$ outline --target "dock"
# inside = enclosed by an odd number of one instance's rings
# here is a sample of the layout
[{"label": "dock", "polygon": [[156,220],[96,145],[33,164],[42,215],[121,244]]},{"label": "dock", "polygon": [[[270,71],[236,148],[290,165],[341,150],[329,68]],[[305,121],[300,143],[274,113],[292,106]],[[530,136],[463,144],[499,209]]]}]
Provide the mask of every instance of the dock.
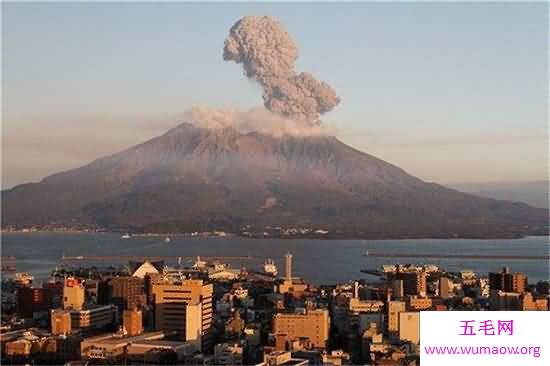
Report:
[{"label": "dock", "polygon": [[1,259],[1,272],[6,273],[16,272],[16,257],[14,256],[2,256]]},{"label": "dock", "polygon": [[542,255],[538,256],[528,255],[513,255],[475,254],[435,253],[408,253],[398,252],[394,253],[386,252],[370,252],[364,255],[369,257],[390,258],[420,258],[425,259],[425,258],[448,259],[469,259],[492,260],[523,260],[546,261],[550,260],[550,255]]},{"label": "dock", "polygon": [[159,256],[143,256],[121,255],[99,256],[89,255],[91,256],[83,255],[78,256],[62,256],[60,259],[61,262],[99,262],[106,261],[104,262],[120,261],[139,261],[141,262],[147,260],[151,261],[170,260],[186,260],[195,259],[199,256],[201,260],[209,261],[222,260],[237,260],[241,261],[246,260],[253,260],[258,258],[250,256],[202,256],[204,255],[196,256],[183,256],[179,255]]}]

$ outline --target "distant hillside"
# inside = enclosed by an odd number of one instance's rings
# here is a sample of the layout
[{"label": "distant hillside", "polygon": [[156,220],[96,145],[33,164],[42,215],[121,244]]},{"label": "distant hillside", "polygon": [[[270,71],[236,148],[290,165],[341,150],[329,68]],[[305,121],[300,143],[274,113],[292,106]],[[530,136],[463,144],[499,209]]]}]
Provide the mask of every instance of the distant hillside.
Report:
[{"label": "distant hillside", "polygon": [[534,207],[545,208],[549,208],[549,181],[533,181],[531,182],[504,182],[482,183],[463,183],[449,184],[449,186],[458,190],[480,196],[503,200],[522,202],[526,203]]},{"label": "distant hillside", "polygon": [[83,223],[110,229],[145,231],[183,232],[219,229],[238,232],[244,227],[262,231],[265,226],[309,227],[329,230],[332,236],[387,238],[410,237],[510,237],[547,231],[548,210],[535,208],[526,204],[482,198],[423,181],[384,161],[349,147],[334,137],[324,136],[299,137],[293,136],[275,137],[254,132],[243,134],[231,128],[213,130],[200,128],[184,123],[160,136],[116,154],[99,159],[83,167],[49,176],[38,183],[24,184],[2,192],[3,226],[22,227],[36,225]]}]

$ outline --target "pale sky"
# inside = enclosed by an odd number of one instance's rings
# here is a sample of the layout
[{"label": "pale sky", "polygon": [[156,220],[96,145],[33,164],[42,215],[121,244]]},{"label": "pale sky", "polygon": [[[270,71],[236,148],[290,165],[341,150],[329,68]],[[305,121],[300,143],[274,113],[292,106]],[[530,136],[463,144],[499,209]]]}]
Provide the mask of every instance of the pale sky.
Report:
[{"label": "pale sky", "polygon": [[197,104],[213,107],[232,106],[247,109],[262,104],[260,87],[243,77],[241,66],[222,61],[223,42],[231,25],[243,15],[272,15],[284,24],[300,48],[297,71],[307,71],[331,84],[342,99],[341,105],[324,117],[344,142],[394,164],[427,181],[450,182],[522,181],[547,179],[548,159],[547,109],[548,95],[548,4],[542,3],[349,3],[345,4],[127,3],[50,3],[3,3],[2,42],[3,67],[2,180],[4,189],[28,181],[37,181],[54,172],[74,168],[160,134],[180,123],[184,111]]}]

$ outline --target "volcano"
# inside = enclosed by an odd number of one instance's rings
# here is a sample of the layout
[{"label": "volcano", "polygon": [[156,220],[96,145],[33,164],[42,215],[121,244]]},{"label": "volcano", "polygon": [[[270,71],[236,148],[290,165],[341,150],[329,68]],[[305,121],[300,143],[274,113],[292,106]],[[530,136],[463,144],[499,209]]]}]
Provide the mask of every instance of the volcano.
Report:
[{"label": "volcano", "polygon": [[52,175],[37,183],[23,184],[2,192],[3,227],[21,228],[82,225],[110,230],[129,230],[143,232],[184,232],[218,230],[234,232],[262,232],[269,228],[306,228],[328,232],[328,237],[387,238],[420,237],[511,237],[548,232],[548,210],[531,207],[523,203],[503,201],[479,197],[423,181],[380,159],[352,148],[332,136],[274,136],[256,132],[242,133],[232,128],[208,129],[184,123],[160,136],[110,156],[104,157],[82,167]]}]

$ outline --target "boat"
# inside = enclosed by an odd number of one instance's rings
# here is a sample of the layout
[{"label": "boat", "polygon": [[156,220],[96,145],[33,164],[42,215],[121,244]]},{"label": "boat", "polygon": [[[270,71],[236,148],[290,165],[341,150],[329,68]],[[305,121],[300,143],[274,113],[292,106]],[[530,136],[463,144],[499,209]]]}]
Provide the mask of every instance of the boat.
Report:
[{"label": "boat", "polygon": [[120,237],[123,239],[130,239],[131,237],[132,236],[128,233],[125,234]]},{"label": "boat", "polygon": [[170,243],[171,242],[171,238],[170,237],[166,237],[164,240],[165,243]]},{"label": "boat", "polygon": [[197,256],[197,258],[193,265],[193,268],[198,269],[202,269],[206,267],[207,266],[207,262],[201,260],[200,256]]},{"label": "boat", "polygon": [[271,258],[268,258],[264,263],[263,268],[265,273],[274,276],[274,277],[277,276],[278,270],[277,272],[277,268],[274,262]]}]

